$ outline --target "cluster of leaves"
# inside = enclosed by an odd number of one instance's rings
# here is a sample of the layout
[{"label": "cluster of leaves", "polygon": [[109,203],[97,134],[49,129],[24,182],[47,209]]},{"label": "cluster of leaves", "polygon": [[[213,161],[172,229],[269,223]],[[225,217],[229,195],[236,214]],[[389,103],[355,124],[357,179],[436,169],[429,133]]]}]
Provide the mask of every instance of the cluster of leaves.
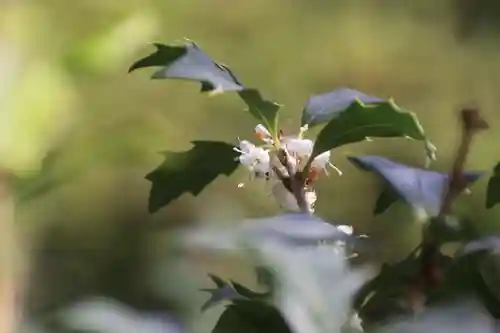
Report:
[{"label": "cluster of leaves", "polygon": [[[423,231],[423,243],[405,259],[392,265],[384,264],[378,275],[360,288],[353,300],[353,308],[360,314],[364,328],[379,324],[392,316],[415,311],[411,293],[416,287],[427,304],[444,301],[463,295],[474,295],[480,298],[493,316],[500,319],[500,294],[495,285],[494,274],[495,257],[491,250],[497,248],[500,242],[496,235],[481,239],[471,222],[454,217],[442,208],[450,203],[449,198],[458,171],[463,180],[456,196],[483,176],[486,172],[462,170],[463,162],[457,164],[451,174],[442,173],[425,168],[418,168],[398,163],[382,156],[348,156],[350,162],[362,170],[373,172],[382,179],[385,186],[377,201],[373,214],[380,214],[397,200],[402,200],[417,210],[425,211],[426,215]],[[376,97],[344,87],[323,94],[312,96],[305,104],[302,111],[301,126],[323,126],[315,140],[310,161],[319,155],[338,147],[375,138],[406,138],[422,141],[429,161],[435,160],[435,148],[427,137],[415,114],[399,107],[393,100]],[[155,44],[156,52],[136,62],[130,67],[130,71],[148,67],[160,67],[153,75],[152,79],[184,79],[201,83],[201,92],[212,94],[236,91],[246,105],[249,113],[262,123],[275,141],[280,139],[279,116],[280,104],[264,98],[258,90],[244,85],[227,66],[213,60],[193,42],[175,46]],[[185,193],[197,195],[220,175],[230,176],[240,165],[234,143],[196,140],[192,142],[194,148],[181,152],[164,152],[165,161],[145,177],[152,183],[149,199],[149,211],[154,213]],[[217,288],[209,290],[211,297],[204,310],[223,301],[230,303],[214,329],[215,333],[244,332],[288,332],[292,330],[290,320],[283,320],[283,309],[278,309],[267,301],[274,292],[273,282],[277,278],[271,267],[264,267],[270,293],[259,294],[233,281],[227,282],[218,277],[211,276]],[[324,226],[324,222],[313,216],[291,214],[268,220],[257,227],[259,237],[271,232],[285,238],[306,239],[308,244],[322,240],[339,241],[339,235]],[[488,184],[486,205],[488,209],[500,202],[500,163],[495,167]],[[415,281],[426,269],[429,259],[433,264],[429,274],[434,276],[432,288]],[[451,242],[459,242],[463,249],[452,256],[441,254],[440,246]]]}]

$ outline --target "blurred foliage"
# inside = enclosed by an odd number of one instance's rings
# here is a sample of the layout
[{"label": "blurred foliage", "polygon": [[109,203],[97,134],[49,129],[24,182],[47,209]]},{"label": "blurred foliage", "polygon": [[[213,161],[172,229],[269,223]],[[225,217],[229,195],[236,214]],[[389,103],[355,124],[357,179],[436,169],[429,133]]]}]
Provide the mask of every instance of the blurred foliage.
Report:
[{"label": "blurred foliage", "polygon": [[[0,36],[21,60],[17,70],[10,76],[11,88],[0,102],[3,117],[12,117],[0,122],[0,154],[2,161],[24,176],[36,172],[49,148],[64,146],[53,172],[68,179],[52,191],[19,207],[20,225],[28,237],[36,240],[48,233],[55,237],[42,243],[44,249],[59,244],[47,257],[57,263],[59,256],[73,255],[67,261],[80,273],[32,282],[34,291],[42,284],[45,291],[34,304],[52,304],[59,295],[54,291],[128,293],[131,285],[100,282],[121,280],[124,274],[107,275],[107,271],[122,269],[139,270],[143,267],[124,252],[133,248],[121,232],[130,233],[132,238],[142,235],[129,230],[160,225],[171,227],[200,220],[212,205],[224,212],[223,201],[238,202],[246,215],[266,215],[278,210],[267,197],[267,189],[259,184],[250,184],[241,189],[236,186],[245,176],[238,172],[228,179],[221,178],[195,201],[188,194],[154,217],[147,213],[148,183],[143,176],[161,162],[160,151],[189,149],[189,140],[235,140],[255,126],[252,118],[237,111],[243,108],[237,97],[221,96],[210,99],[194,95],[198,88],[192,83],[176,84],[165,81],[149,81],[149,73],[127,76],[128,64],[151,51],[145,41],[170,43],[185,37],[195,40],[216,59],[229,64],[245,82],[258,87],[264,95],[284,103],[280,118],[286,132],[296,132],[300,122],[300,111],[309,95],[325,92],[339,86],[348,86],[381,97],[394,97],[400,105],[415,112],[438,150],[437,168],[444,171],[449,168],[458,132],[454,122],[457,106],[473,101],[482,107],[492,128],[498,127],[495,92],[500,88],[500,75],[498,34],[491,28],[498,19],[493,9],[469,10],[464,1],[417,1],[371,0],[350,1],[300,0],[249,1],[151,0],[126,0],[119,2],[108,0],[27,0],[22,3],[8,1],[0,5]],[[402,258],[416,244],[416,227],[403,221],[408,209],[402,205],[395,205],[380,217],[372,217],[372,207],[381,184],[350,166],[344,156],[348,154],[380,154],[402,163],[424,165],[420,144],[386,140],[352,145],[337,150],[334,163],[344,171],[344,177],[333,176],[320,186],[317,210],[325,219],[351,222],[359,231],[368,233],[382,246],[372,254],[377,262]],[[497,230],[498,209],[484,210],[485,181],[479,181],[471,197],[458,202],[457,211],[474,217],[479,229]],[[491,131],[479,139],[473,150],[468,168],[489,171],[500,156],[496,142],[500,141],[500,131]],[[196,254],[202,269],[210,265],[211,272],[251,282],[251,275],[231,260],[214,260],[203,254]],[[455,33],[463,22],[469,22],[466,39]],[[65,269],[59,262],[49,270],[56,275]],[[141,246],[159,248],[159,242],[147,240]],[[139,294],[128,301],[139,304],[142,298]],[[476,6],[486,6],[488,1],[476,1]],[[142,277],[136,276],[134,283],[141,285]],[[133,223],[122,222],[134,215]],[[37,240],[33,250],[40,251]],[[86,273],[95,277],[83,278]],[[479,25],[487,29],[472,28]]]}]

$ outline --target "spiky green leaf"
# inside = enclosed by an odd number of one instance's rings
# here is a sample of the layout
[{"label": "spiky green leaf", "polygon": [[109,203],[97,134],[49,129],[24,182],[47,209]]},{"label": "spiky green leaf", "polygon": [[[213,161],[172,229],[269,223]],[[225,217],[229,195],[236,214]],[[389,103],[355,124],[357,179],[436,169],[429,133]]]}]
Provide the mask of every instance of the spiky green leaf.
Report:
[{"label": "spiky green leaf", "polygon": [[220,175],[224,175],[228,176],[235,171],[238,166],[237,158],[238,154],[234,150],[232,145],[224,142],[212,141],[192,141],[194,147],[188,151],[178,152],[163,152],[165,160],[161,165],[147,175],[146,177],[152,184],[149,197],[149,211],[153,213],[185,193],[190,193],[196,196],[208,185],[212,182]]}]

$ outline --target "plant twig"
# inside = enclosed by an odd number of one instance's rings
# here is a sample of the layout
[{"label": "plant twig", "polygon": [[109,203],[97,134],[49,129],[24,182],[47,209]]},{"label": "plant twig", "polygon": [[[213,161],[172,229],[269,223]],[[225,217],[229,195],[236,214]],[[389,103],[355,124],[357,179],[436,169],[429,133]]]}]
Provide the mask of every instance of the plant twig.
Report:
[{"label": "plant twig", "polygon": [[[481,117],[478,110],[466,108],[461,111],[462,136],[450,175],[450,182],[439,213],[437,218],[444,218],[450,213],[453,202],[457,197],[467,186],[467,182],[464,176],[464,167],[472,142],[473,137],[478,131],[487,129],[488,125]],[[436,286],[441,282],[443,274],[439,260],[440,256],[439,243],[428,230],[428,228],[424,228],[421,250],[420,269],[416,280],[416,284],[411,291],[412,299],[420,302],[425,301],[425,295],[427,290]],[[411,307],[418,308],[422,305],[413,303]]]},{"label": "plant twig", "polygon": [[[293,163],[292,164],[291,158],[288,153],[285,149],[278,149],[277,156],[280,162],[286,169],[289,176],[280,178],[283,184],[294,196],[301,211],[308,214],[312,213],[310,205],[307,203],[306,196],[305,186],[306,178],[302,171],[298,171]],[[280,177],[279,173],[277,177]]]},{"label": "plant twig", "polygon": [[484,119],[482,119],[477,109],[463,109],[461,113],[462,131],[462,136],[460,145],[458,149],[450,177],[450,183],[439,214],[442,217],[450,213],[452,203],[455,199],[467,186],[467,182],[464,176],[464,168],[467,156],[468,156],[473,137],[478,131],[488,129],[488,125]]}]

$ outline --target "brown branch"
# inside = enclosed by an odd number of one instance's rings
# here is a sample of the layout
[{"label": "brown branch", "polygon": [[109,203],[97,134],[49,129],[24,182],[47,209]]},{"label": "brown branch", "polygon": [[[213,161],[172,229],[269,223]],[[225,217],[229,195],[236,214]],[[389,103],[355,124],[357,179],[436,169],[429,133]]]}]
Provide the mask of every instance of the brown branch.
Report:
[{"label": "brown branch", "polygon": [[281,180],[284,186],[292,193],[296,200],[299,207],[302,212],[309,214],[311,213],[311,208],[307,202],[306,197],[305,185],[306,179],[302,171],[298,171],[292,162],[289,155],[285,149],[278,149],[277,156],[280,162],[286,169],[288,173],[288,177],[283,177]]},{"label": "brown branch", "polygon": [[[438,217],[440,219],[445,218],[451,212],[451,208],[454,201],[462,191],[466,188],[467,184],[464,174],[464,168],[467,157],[469,153],[473,138],[478,131],[487,129],[488,125],[481,117],[477,109],[463,109],[461,113],[462,135],[461,139],[450,175],[450,181]],[[420,260],[421,264],[419,272],[414,284],[410,292],[412,308],[419,308],[423,305],[414,303],[425,302],[425,295],[427,290],[440,284],[444,275],[439,261],[440,255],[440,246],[438,240],[434,239],[428,228],[424,228],[421,248],[422,250]]]},{"label": "brown branch", "polygon": [[465,109],[461,111],[462,135],[460,146],[459,146],[450,177],[450,183],[439,214],[442,217],[450,213],[451,207],[453,202],[460,193],[466,188],[467,184],[464,174],[464,168],[467,156],[468,156],[473,137],[478,131],[488,129],[488,125],[484,119],[482,119],[477,109]]}]

